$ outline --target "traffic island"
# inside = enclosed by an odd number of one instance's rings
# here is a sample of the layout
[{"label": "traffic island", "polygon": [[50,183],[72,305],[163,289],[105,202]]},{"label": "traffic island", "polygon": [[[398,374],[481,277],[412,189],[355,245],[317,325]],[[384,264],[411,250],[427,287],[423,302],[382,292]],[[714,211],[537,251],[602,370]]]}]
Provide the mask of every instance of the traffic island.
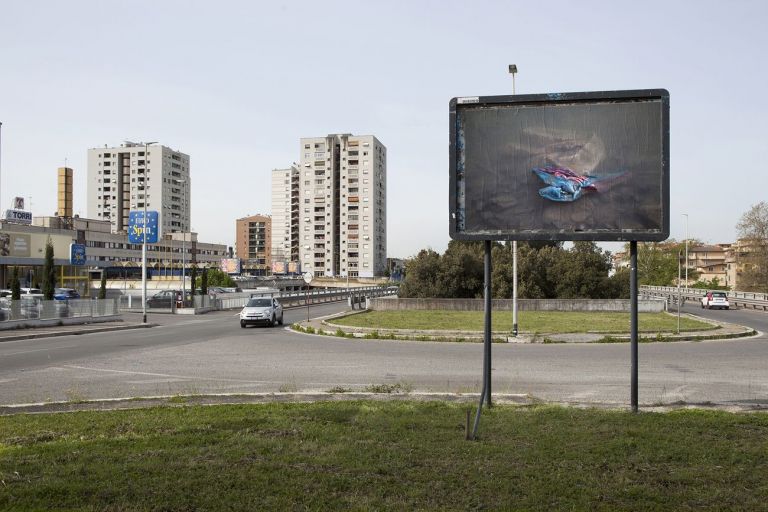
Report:
[{"label": "traffic island", "polygon": [[[377,312],[375,320],[364,316],[372,313],[366,312],[347,311],[333,316],[295,323],[292,327],[295,331],[319,335],[359,339],[454,342],[483,342],[483,329],[452,329],[445,318],[455,315],[465,316],[473,312],[441,312],[432,316],[434,325],[441,328],[428,328],[430,320],[423,321],[420,316],[431,316],[426,312]],[[525,331],[526,321],[521,321],[523,329],[518,336],[511,336],[509,330],[492,330],[492,341],[496,343],[616,343],[629,342],[628,321],[626,330],[616,329],[617,316],[623,313],[609,313],[537,312],[537,316],[530,319],[535,329]],[[730,323],[716,322],[691,315],[681,315],[681,332],[676,332],[677,317],[664,313],[648,313],[641,316],[640,342],[663,342],[700,341],[748,337],[760,334],[750,328]],[[546,328],[554,324],[546,320],[547,315],[552,316],[556,322],[564,326],[560,332],[552,332]],[[386,316],[396,314],[398,322],[406,327],[399,328]],[[420,328],[414,328],[414,319],[407,316],[415,317]],[[643,329],[643,320],[650,327]],[[589,318],[577,320],[580,315]],[[579,325],[581,330],[575,331]]]}]

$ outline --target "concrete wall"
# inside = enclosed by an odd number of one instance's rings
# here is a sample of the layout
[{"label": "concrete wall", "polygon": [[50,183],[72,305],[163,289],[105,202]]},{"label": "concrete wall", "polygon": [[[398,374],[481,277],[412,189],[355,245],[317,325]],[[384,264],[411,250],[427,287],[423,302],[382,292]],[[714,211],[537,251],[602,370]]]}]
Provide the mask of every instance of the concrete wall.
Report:
[{"label": "concrete wall", "polygon": [[[614,311],[629,312],[630,306],[629,300],[615,299],[594,300],[590,299],[519,299],[518,304],[518,310],[525,311]],[[468,311],[482,311],[484,306],[484,299],[402,299],[391,297],[384,297],[370,299],[370,309],[377,310],[445,310]],[[665,300],[638,300],[638,312],[659,312],[665,310]],[[491,302],[494,311],[512,311],[512,299],[496,299]]]}]

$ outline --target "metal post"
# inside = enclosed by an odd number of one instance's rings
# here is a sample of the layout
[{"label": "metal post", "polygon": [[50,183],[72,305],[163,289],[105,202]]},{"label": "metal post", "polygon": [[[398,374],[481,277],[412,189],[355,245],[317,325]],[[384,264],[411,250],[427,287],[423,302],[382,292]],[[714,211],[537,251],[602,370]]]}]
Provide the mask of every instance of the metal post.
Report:
[{"label": "metal post", "polygon": [[183,186],[183,196],[182,217],[182,290],[182,307],[186,307],[186,271],[185,267],[186,261],[186,244],[185,246],[186,232],[183,222],[184,216],[186,212],[186,180],[177,180]]},{"label": "metal post", "polygon": [[638,289],[637,282],[637,241],[630,241],[630,320],[631,350],[631,408],[634,413],[638,412],[638,302],[637,293]]},{"label": "metal post", "polygon": [[487,240],[484,243],[485,247],[484,264],[484,307],[485,311],[484,334],[484,363],[485,397],[486,403],[489,408],[492,406],[491,397],[491,321],[492,317],[491,288],[491,241]]},{"label": "metal post", "polygon": [[513,310],[513,327],[512,332],[513,336],[518,337],[518,326],[517,315],[518,311],[517,302],[517,285],[518,287],[517,278],[517,241],[513,241]]},{"label": "metal post", "polygon": [[688,237],[689,239],[688,230],[688,214],[684,214],[686,221],[686,228],[685,251],[685,284],[686,290],[689,286],[688,281],[688,263],[689,265],[688,259],[689,255],[688,254]]},{"label": "metal post", "polygon": [[681,295],[681,273],[682,259],[682,255],[679,251],[678,256],[678,277],[677,290],[678,294],[677,301],[677,334],[680,335],[680,317]]},{"label": "metal post", "polygon": [[305,300],[307,307],[307,323],[309,323],[310,311],[308,297],[309,286],[307,283],[305,290]]},{"label": "metal post", "polygon": [[[517,274],[518,247],[516,239],[512,244],[513,252],[513,302],[512,306],[513,310],[513,319],[512,317],[513,325],[512,333],[516,338],[518,335],[518,326],[517,315],[518,311],[517,304],[517,290],[518,292]],[[509,73],[512,74],[512,95],[516,95],[515,77],[518,70],[516,64],[512,64],[508,66]]]},{"label": "metal post", "polygon": [[483,382],[482,390],[475,418],[471,439],[476,439],[479,426],[480,416],[484,400],[486,401],[489,408],[492,406],[491,397],[491,242],[487,240],[484,243],[484,307],[485,311],[484,332]]}]

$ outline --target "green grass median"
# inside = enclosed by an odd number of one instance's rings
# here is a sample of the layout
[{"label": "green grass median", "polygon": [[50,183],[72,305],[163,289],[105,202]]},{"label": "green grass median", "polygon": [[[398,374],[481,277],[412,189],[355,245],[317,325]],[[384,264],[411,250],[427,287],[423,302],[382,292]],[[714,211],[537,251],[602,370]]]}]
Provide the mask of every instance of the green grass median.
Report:
[{"label": "green grass median", "polygon": [[438,510],[513,509],[540,510],[768,510],[768,415],[685,410],[669,413],[644,413],[575,409],[547,406],[521,407],[498,406],[483,413],[479,442],[464,441],[465,413],[469,406],[445,403],[356,401],[321,403],[171,407],[126,411],[23,415],[0,417],[0,510],[76,509],[81,510],[370,510]]},{"label": "green grass median", "polygon": [[[482,331],[484,324],[484,313],[479,311],[410,310],[403,311],[369,311],[331,320],[332,323],[346,326],[382,329],[450,330]],[[620,333],[629,331],[629,314],[620,312],[597,312],[519,311],[518,324],[523,332],[554,333],[567,333],[590,332]],[[674,332],[677,327],[677,317],[666,313],[639,313],[638,326],[640,332]],[[500,311],[492,315],[492,331],[503,332],[512,330],[512,312]],[[681,331],[701,331],[717,329],[711,324],[683,317],[680,323]]]}]

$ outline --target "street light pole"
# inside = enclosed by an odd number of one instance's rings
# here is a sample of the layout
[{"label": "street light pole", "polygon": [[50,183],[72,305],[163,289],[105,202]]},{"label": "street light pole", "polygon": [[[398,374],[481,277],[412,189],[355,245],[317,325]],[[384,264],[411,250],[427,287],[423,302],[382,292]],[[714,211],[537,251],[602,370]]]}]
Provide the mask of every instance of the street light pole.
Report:
[{"label": "street light pole", "polygon": [[[186,233],[183,221],[186,213],[186,180],[180,179],[181,180],[176,180],[178,184],[181,184],[183,196],[182,213],[182,226],[181,224],[182,232],[182,305],[186,303],[186,252]],[[192,285],[194,291],[194,282]]]},{"label": "street light pole", "polygon": [[688,240],[689,236],[688,231],[688,217],[689,217],[687,213],[684,214],[685,220],[686,231],[685,240],[685,282],[686,290],[688,287],[688,263],[689,265],[688,256],[689,258],[688,249]]},{"label": "street light pole", "polygon": [[[518,334],[517,309],[517,267],[518,251],[517,240],[512,241],[513,257],[513,303],[512,308],[513,312],[512,325],[512,333],[515,338]],[[515,86],[515,76],[517,72],[517,66],[514,64],[510,64],[508,69],[510,74],[512,75],[512,94],[516,95]]]}]

